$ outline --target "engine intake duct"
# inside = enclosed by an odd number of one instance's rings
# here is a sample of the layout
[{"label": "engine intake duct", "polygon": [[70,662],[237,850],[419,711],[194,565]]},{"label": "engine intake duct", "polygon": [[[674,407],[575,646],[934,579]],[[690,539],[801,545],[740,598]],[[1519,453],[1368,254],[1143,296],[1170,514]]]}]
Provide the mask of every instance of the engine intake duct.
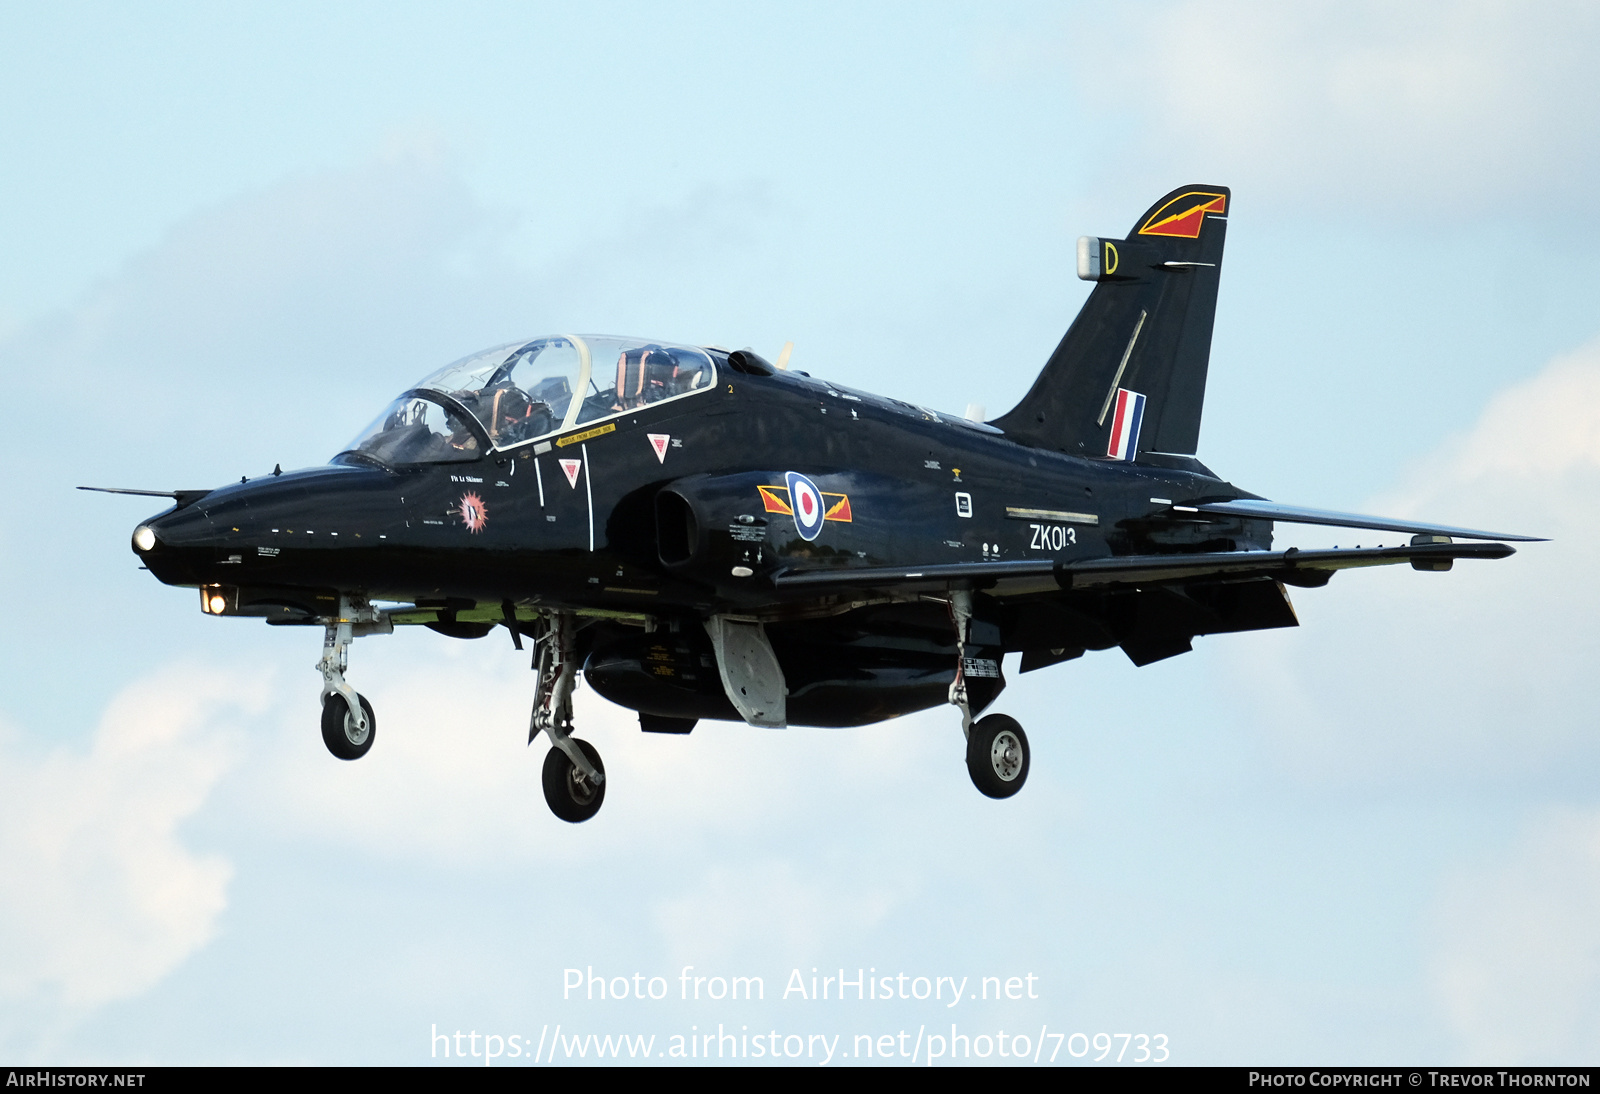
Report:
[{"label": "engine intake duct", "polygon": [[670,487],[660,491],[656,496],[656,544],[658,557],[663,565],[674,567],[690,564],[700,549],[700,525],[691,502],[684,495]]}]

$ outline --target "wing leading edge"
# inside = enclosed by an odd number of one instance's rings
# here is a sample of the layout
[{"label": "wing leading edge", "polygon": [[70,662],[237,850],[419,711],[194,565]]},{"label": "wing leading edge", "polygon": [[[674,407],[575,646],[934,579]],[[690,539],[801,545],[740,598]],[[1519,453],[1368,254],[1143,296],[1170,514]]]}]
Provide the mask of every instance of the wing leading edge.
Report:
[{"label": "wing leading edge", "polygon": [[1238,579],[1270,577],[1292,585],[1321,586],[1338,570],[1409,562],[1420,569],[1446,569],[1456,558],[1498,559],[1516,552],[1504,543],[1433,543],[1383,548],[1214,552],[1210,553],[1116,556],[1066,563],[1045,559],[1005,562],[948,564],[922,567],[881,567],[840,570],[785,570],[773,575],[774,586],[780,590],[825,592],[873,588],[932,589],[967,586],[980,588],[1030,585],[1042,592],[1042,578],[1065,590],[1184,581],[1207,577]]},{"label": "wing leading edge", "polygon": [[1478,530],[1286,505],[1262,499],[1232,499],[1213,502],[1200,501],[1172,506],[1175,513],[1197,513],[1295,523],[1402,532],[1413,534],[1445,536],[1484,540],[1501,540],[1517,542],[1543,542],[1543,538]]}]

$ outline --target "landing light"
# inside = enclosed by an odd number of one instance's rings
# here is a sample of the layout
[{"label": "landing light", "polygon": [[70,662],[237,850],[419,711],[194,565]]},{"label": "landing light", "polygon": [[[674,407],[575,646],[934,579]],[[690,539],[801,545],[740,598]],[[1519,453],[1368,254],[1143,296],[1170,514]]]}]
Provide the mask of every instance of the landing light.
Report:
[{"label": "landing light", "polygon": [[141,525],[135,531],[133,535],[133,542],[136,549],[142,552],[147,552],[153,549],[156,544],[156,535],[150,527]]},{"label": "landing light", "polygon": [[207,585],[200,588],[202,611],[207,614],[219,615],[228,614],[230,607],[230,594],[237,591],[220,585]]}]

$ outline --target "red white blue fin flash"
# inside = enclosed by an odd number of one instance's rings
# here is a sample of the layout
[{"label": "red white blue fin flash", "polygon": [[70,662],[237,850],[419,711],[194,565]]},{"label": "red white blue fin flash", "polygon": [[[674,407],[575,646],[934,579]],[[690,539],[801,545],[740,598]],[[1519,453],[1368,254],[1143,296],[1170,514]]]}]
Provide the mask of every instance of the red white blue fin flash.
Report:
[{"label": "red white blue fin flash", "polygon": [[1118,460],[1132,460],[1137,456],[1139,435],[1146,403],[1146,396],[1120,387],[1117,392],[1114,417],[1108,447],[1107,455]]}]

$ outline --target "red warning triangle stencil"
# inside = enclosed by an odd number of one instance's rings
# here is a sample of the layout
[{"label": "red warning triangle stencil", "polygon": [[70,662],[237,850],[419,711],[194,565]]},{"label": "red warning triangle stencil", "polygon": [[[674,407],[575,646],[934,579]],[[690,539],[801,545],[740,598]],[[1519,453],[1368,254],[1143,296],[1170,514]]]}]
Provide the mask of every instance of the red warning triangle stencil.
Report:
[{"label": "red warning triangle stencil", "polygon": [[671,438],[668,434],[653,434],[646,434],[649,441],[658,458],[658,462],[664,464],[665,455]]},{"label": "red warning triangle stencil", "polygon": [[571,487],[575,488],[578,475],[582,467],[582,461],[577,459],[561,459],[559,462]]}]

